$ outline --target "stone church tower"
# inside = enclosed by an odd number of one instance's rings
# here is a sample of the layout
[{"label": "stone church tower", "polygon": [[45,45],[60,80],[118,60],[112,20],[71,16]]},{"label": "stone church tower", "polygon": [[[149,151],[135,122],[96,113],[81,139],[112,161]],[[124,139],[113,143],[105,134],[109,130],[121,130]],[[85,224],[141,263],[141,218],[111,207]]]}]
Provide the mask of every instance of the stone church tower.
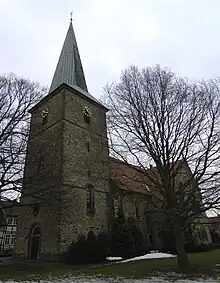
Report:
[{"label": "stone church tower", "polygon": [[87,86],[72,24],[71,21],[65,40],[55,72],[48,95],[30,110],[31,116],[31,121],[25,168],[23,191],[21,201],[24,205],[19,214],[18,231],[17,235],[16,254],[21,257],[31,258],[58,258],[68,247],[70,243],[82,234],[86,235],[90,232],[108,231],[108,221],[107,198],[109,190],[109,158],[106,125],[106,113],[107,109],[88,92]]}]

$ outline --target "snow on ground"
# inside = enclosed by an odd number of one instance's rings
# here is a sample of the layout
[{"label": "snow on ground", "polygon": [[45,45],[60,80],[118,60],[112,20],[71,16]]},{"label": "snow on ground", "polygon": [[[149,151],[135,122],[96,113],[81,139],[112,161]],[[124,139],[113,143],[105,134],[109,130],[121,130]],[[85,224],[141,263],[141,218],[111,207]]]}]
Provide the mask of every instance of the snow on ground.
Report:
[{"label": "snow on ground", "polygon": [[155,259],[170,258],[176,257],[176,255],[168,254],[166,253],[157,252],[148,254],[145,255],[139,256],[129,259],[127,259],[119,262],[127,263],[125,262],[135,261],[147,259]]},{"label": "snow on ground", "polygon": [[121,262],[119,263],[124,263],[128,262],[141,260],[148,259],[154,259],[171,258],[176,257],[176,255],[168,254],[167,253],[155,252],[151,251],[153,252],[140,256],[139,256],[132,258],[124,260],[123,261],[121,257],[107,257],[106,259],[110,261],[117,261],[118,263]]},{"label": "snow on ground", "polygon": [[124,258],[120,257],[107,257],[106,259],[110,261],[116,261],[121,260]]},{"label": "snow on ground", "polygon": [[[104,277],[106,278],[96,277],[75,277],[69,276],[71,277],[59,278],[44,279],[38,280],[39,279],[28,281],[25,280],[26,283],[33,283],[37,282],[44,283],[73,283],[71,282],[78,283],[169,283],[173,282],[178,283],[217,283],[220,281],[209,278],[211,279],[205,279],[201,278],[196,280],[182,279],[173,279],[169,277],[152,277],[144,279],[134,279],[114,278],[110,278]],[[10,280],[8,281],[4,281],[4,283],[13,283],[17,283],[17,281]],[[0,283],[3,283],[1,280]]]}]

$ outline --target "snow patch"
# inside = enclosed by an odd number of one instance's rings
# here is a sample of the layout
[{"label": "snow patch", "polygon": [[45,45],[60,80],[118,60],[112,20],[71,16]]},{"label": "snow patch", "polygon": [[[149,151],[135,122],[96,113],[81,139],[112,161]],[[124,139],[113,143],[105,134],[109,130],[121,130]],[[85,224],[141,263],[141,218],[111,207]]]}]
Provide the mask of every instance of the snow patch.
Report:
[{"label": "snow patch", "polygon": [[[165,283],[169,282],[184,283],[217,283],[220,281],[209,278],[209,279],[200,278],[192,280],[186,279],[176,279],[174,282],[172,278],[158,277],[152,277],[144,279],[134,279],[116,278],[112,278],[104,277],[106,278],[94,277],[82,277],[84,276],[75,277],[69,276],[71,277],[63,278],[56,278],[37,280],[35,279],[34,281],[30,280],[31,281],[26,281],[24,282],[31,283],[35,283],[39,282],[44,283],[92,283],[142,283]],[[15,281],[12,280],[8,281],[0,281],[0,283],[16,283],[19,281]]]},{"label": "snow patch", "polygon": [[158,252],[154,252],[154,253],[147,254],[140,256],[139,256],[132,258],[120,261],[120,263],[124,263],[132,261],[135,261],[147,259],[154,259],[171,258],[176,257],[176,255],[169,254],[165,253]]},{"label": "snow patch", "polygon": [[106,258],[106,260],[112,261],[116,261],[124,259],[121,257],[110,257],[112,256]]}]

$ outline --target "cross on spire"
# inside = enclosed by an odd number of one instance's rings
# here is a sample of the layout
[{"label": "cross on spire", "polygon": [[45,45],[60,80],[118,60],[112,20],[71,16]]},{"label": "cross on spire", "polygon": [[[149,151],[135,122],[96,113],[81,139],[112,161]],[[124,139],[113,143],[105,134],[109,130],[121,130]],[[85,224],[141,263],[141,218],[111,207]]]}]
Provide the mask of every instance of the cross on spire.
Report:
[{"label": "cross on spire", "polygon": [[70,14],[70,20],[72,23],[73,10]]}]

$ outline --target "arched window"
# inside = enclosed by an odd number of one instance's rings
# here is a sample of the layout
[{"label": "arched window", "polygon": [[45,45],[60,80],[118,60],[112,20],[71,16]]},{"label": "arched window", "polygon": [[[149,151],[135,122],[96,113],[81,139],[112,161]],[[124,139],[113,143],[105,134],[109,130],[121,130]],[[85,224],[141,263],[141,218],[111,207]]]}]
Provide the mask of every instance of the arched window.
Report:
[{"label": "arched window", "polygon": [[32,232],[32,235],[35,236],[39,236],[41,232],[40,226],[35,226]]},{"label": "arched window", "polygon": [[87,239],[90,238],[96,238],[96,237],[93,231],[89,231],[87,235]]},{"label": "arched window", "polygon": [[203,240],[206,241],[208,240],[207,234],[205,228],[202,229]]},{"label": "arched window", "polygon": [[201,229],[199,227],[198,233],[198,237],[200,241],[203,241],[203,237]]},{"label": "arched window", "polygon": [[92,186],[91,184],[87,186],[87,203],[86,201],[87,207],[87,214],[91,215],[95,215],[95,190],[93,186],[93,184]]}]

